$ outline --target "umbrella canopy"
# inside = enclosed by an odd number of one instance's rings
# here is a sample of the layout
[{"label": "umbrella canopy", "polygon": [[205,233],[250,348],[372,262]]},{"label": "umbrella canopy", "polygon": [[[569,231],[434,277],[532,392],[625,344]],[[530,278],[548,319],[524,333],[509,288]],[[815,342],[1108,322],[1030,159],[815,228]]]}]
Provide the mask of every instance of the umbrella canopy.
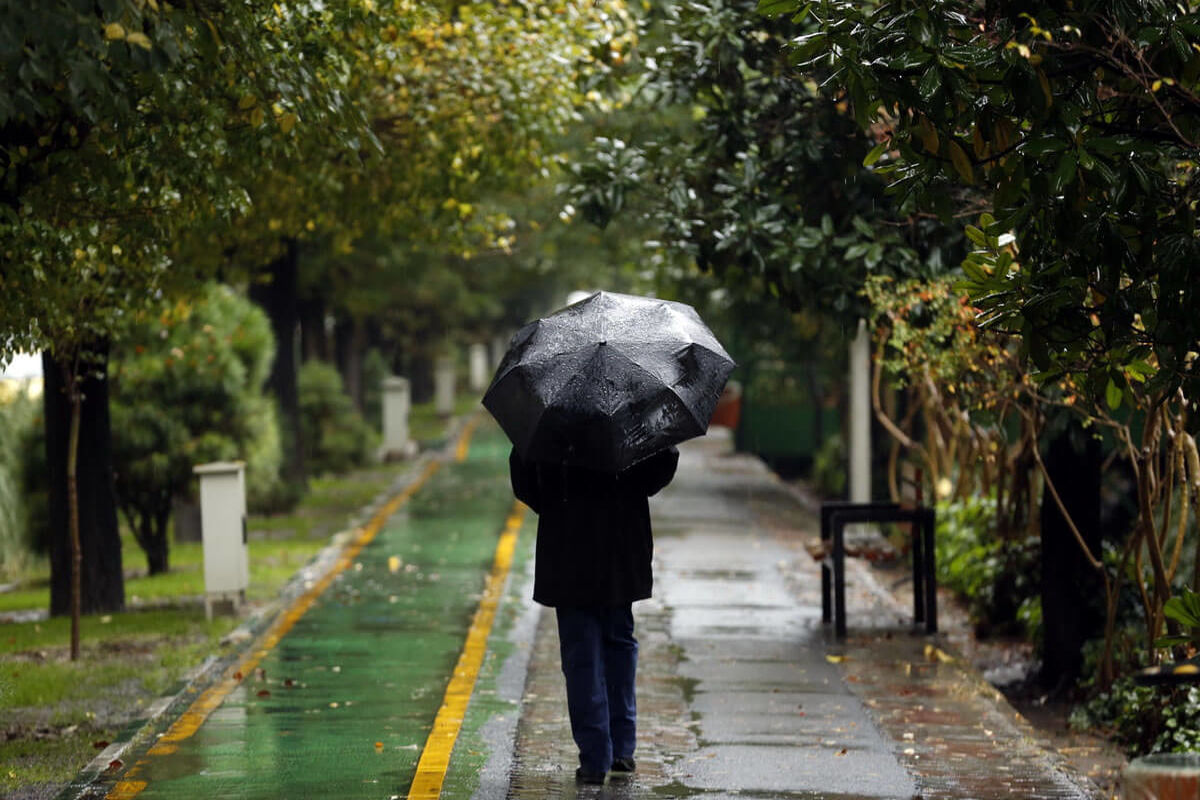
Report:
[{"label": "umbrella canopy", "polygon": [[611,472],[619,471],[667,446],[704,434],[722,389],[735,364],[692,307],[676,302],[600,291],[545,318],[528,323],[515,334],[483,401],[524,459],[569,463]]}]

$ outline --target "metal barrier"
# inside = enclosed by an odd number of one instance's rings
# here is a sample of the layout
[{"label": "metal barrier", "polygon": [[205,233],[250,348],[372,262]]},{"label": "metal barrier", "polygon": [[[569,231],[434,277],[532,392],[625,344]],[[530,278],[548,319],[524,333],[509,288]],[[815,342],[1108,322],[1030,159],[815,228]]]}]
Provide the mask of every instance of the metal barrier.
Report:
[{"label": "metal barrier", "polygon": [[837,638],[846,637],[845,578],[844,560],[845,556],[844,529],[847,524],[864,523],[911,523],[912,528],[913,613],[914,623],[924,623],[926,633],[937,633],[936,584],[934,538],[935,511],[928,507],[905,507],[895,503],[859,503],[832,501],[822,503],[820,517],[820,536],[827,555],[821,560],[822,578],[822,623],[828,624],[833,621]]}]

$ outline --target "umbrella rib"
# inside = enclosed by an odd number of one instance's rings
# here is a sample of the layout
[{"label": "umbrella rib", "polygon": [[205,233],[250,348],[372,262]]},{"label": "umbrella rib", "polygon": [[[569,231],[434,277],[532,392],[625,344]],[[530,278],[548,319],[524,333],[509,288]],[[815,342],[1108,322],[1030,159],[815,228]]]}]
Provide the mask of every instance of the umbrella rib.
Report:
[{"label": "umbrella rib", "polygon": [[707,421],[700,421],[694,411],[673,385],[651,370],[634,360],[617,348],[611,348],[613,352],[617,354],[629,364],[641,372],[658,382],[667,389],[679,400],[680,404],[697,424],[702,431],[707,429]]}]

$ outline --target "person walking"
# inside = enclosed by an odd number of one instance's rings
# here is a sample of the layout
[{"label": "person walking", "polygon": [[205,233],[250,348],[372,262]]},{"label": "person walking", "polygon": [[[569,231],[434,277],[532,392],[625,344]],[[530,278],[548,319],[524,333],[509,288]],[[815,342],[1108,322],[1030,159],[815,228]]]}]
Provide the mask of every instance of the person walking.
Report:
[{"label": "person walking", "polygon": [[578,783],[603,784],[608,772],[625,776],[635,771],[637,642],[631,603],[651,597],[653,540],[647,499],[665,487],[673,478],[680,453],[672,445],[614,474],[579,466],[523,459],[514,447],[510,457],[510,475],[514,495],[539,515],[535,552],[534,601],[555,609],[572,734],[579,751]]}]

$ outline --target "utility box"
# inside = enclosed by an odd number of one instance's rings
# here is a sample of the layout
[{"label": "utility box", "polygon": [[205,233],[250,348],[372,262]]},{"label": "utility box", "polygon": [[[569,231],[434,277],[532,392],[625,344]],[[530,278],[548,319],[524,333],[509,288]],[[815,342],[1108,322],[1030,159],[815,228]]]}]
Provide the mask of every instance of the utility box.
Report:
[{"label": "utility box", "polygon": [[245,594],[249,581],[248,548],[244,462],[216,462],[193,467],[200,480],[200,505],[204,563],[206,619],[212,620],[214,606],[224,613],[236,613],[245,603]]},{"label": "utility box", "polygon": [[409,415],[411,407],[410,386],[408,379],[397,376],[384,377],[382,384],[383,400],[382,414],[383,442],[380,449],[381,460],[412,457],[416,455],[417,449],[416,443],[409,438]]}]

